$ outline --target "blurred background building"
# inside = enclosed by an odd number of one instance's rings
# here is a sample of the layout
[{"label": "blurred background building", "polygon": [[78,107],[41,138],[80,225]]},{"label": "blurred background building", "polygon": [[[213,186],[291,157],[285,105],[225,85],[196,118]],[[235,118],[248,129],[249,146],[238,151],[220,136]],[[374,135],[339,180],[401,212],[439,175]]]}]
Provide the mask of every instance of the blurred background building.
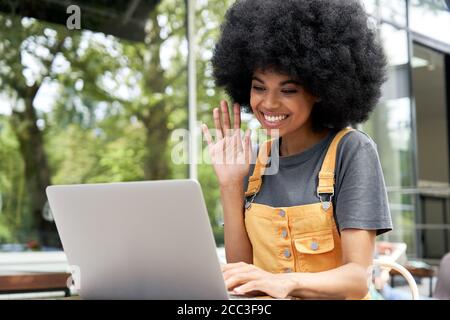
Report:
[{"label": "blurred background building", "polygon": [[377,28],[389,60],[389,78],[383,89],[383,96],[379,105],[369,121],[362,126],[376,141],[382,164],[389,196],[390,207],[396,230],[386,236],[387,240],[408,243],[408,254],[413,257],[424,258],[432,263],[438,261],[446,252],[450,251],[448,199],[450,195],[449,182],[449,135],[448,112],[450,105],[450,14],[446,1],[405,0],[381,1],[363,1]]},{"label": "blurred background building", "polygon": [[[224,241],[220,225],[222,215],[217,184],[212,168],[204,162],[194,166],[172,162],[174,147],[179,141],[171,137],[173,130],[193,128],[196,120],[211,124],[210,111],[226,95],[214,86],[210,61],[214,44],[226,9],[233,1],[197,0],[72,1],[81,11],[81,30],[68,30],[66,23],[71,14],[67,12],[68,2],[63,0],[0,0],[0,249],[4,251],[19,250],[57,250],[60,245],[45,195],[45,187],[50,184],[150,180],[194,177],[201,181],[218,246]],[[385,177],[395,230],[383,236],[384,240],[408,243],[408,256],[436,263],[450,248],[450,186],[449,110],[450,101],[450,4],[444,0],[363,0],[364,4],[388,56],[390,77],[383,88],[383,97],[369,120],[360,127],[376,141]],[[200,141],[191,138],[189,159],[202,158]],[[250,115],[244,115],[245,126],[254,126]]]}]

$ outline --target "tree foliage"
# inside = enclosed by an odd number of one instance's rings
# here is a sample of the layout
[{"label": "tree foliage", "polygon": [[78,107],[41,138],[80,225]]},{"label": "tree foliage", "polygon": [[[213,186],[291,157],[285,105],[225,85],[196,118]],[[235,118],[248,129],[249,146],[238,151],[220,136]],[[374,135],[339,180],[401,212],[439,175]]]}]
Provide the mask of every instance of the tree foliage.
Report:
[{"label": "tree foliage", "polygon": [[[133,42],[86,30],[71,32],[60,26],[29,18],[0,14],[0,158],[0,243],[38,240],[44,245],[55,245],[54,241],[41,232],[44,224],[54,225],[45,219],[45,187],[50,184],[87,183],[182,178],[187,178],[187,165],[177,165],[170,160],[171,150],[175,142],[169,138],[174,129],[187,127],[187,50],[185,8],[176,0],[163,0],[149,16],[144,43]],[[209,60],[214,41],[219,31],[218,27],[226,6],[222,3],[200,1],[197,9],[198,61],[198,100],[199,120],[211,125],[210,112],[224,94],[214,88]],[[216,181],[210,165],[199,165],[199,174],[213,226],[218,224],[221,215]],[[55,233],[50,227],[46,231]]]}]

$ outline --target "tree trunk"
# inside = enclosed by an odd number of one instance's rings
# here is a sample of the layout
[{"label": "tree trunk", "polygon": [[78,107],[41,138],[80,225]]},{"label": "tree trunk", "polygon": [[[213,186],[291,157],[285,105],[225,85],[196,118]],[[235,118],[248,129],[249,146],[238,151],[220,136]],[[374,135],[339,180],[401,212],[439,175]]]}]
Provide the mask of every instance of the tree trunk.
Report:
[{"label": "tree trunk", "polygon": [[168,161],[167,153],[169,136],[169,131],[167,127],[168,120],[168,116],[165,111],[163,106],[154,106],[151,112],[151,116],[144,120],[143,122],[146,129],[146,145],[148,152],[144,165],[144,169],[145,179],[150,180],[156,180],[167,179],[170,174],[170,167]]},{"label": "tree trunk", "polygon": [[[165,106],[165,100],[149,106],[144,106],[137,116],[142,122],[146,130],[146,145],[148,152],[144,165],[144,171],[145,179],[152,180],[167,179],[170,174],[169,160],[167,156],[169,135],[170,133],[167,127],[169,115]],[[152,60],[147,62],[142,61],[145,69],[144,76],[145,85],[154,93],[164,94],[166,87],[164,71],[161,66],[160,55],[161,46],[164,41],[160,36],[161,29],[157,22],[158,10],[153,10],[149,17],[151,27],[147,36],[149,42],[148,49]]]},{"label": "tree trunk", "polygon": [[45,152],[42,133],[37,125],[37,118],[35,110],[32,105],[34,99],[29,97],[25,99],[25,111],[21,112],[16,111],[12,114],[11,119],[16,136],[18,140],[25,167],[26,189],[29,195],[30,203],[30,207],[32,212],[33,226],[38,232],[38,241],[40,245],[61,247],[61,246],[54,221],[47,221],[43,216],[43,210],[47,200],[45,190],[51,183],[50,169],[48,165],[47,157]]}]

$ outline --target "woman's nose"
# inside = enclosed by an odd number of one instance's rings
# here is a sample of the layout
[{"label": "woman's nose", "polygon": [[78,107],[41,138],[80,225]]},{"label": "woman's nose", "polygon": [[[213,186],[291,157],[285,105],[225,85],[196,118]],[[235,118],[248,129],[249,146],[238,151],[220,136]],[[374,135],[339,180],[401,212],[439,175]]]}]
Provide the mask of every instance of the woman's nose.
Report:
[{"label": "woman's nose", "polygon": [[272,109],[277,109],[278,107],[278,103],[279,103],[277,94],[275,93],[268,92],[264,97],[263,100],[263,106],[264,108],[269,110]]}]

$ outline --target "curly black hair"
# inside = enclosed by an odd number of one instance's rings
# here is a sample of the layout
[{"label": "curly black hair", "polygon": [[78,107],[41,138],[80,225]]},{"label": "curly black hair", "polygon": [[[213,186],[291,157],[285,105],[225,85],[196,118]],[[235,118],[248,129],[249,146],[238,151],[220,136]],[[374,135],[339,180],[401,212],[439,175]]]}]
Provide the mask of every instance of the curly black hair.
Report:
[{"label": "curly black hair", "polygon": [[212,60],[213,74],[217,86],[223,87],[233,101],[238,103],[247,111],[251,112],[250,103],[250,95],[251,81],[254,71],[271,69],[290,76],[299,82],[308,92],[321,99],[313,107],[312,116],[314,127],[342,128],[346,126],[364,122],[377,103],[381,93],[381,87],[386,78],[386,59],[383,49],[377,40],[376,33],[368,24],[368,16],[358,0],[238,0],[228,10],[221,28],[221,35],[215,47]]}]

